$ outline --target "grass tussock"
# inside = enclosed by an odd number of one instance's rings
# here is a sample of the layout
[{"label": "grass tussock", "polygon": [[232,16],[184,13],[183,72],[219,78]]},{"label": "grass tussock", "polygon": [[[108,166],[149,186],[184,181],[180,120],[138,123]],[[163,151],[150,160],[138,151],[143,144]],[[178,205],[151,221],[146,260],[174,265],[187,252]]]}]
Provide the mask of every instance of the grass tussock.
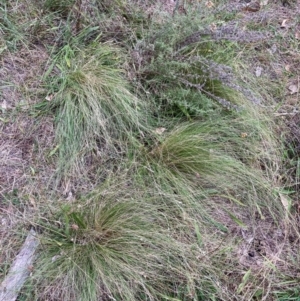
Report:
[{"label": "grass tussock", "polygon": [[120,68],[121,53],[116,47],[106,43],[107,44],[94,45],[85,51],[74,51],[68,47],[64,49],[58,57],[60,61],[60,74],[56,82],[51,82],[52,93],[49,97],[54,98],[46,104],[46,109],[55,113],[57,143],[59,151],[60,172],[66,172],[72,169],[80,168],[84,162],[85,154],[93,152],[109,152],[112,157],[119,157],[125,154],[129,143],[133,142],[135,137],[140,136],[146,125],[141,122],[146,119],[142,114],[143,103],[130,91],[130,87],[124,78],[124,74]]},{"label": "grass tussock", "polygon": [[[209,196],[226,196],[240,204],[249,206],[249,210],[259,210],[260,206],[280,215],[281,208],[274,189],[274,178],[268,176],[276,174],[276,166],[270,165],[270,160],[276,158],[276,154],[268,154],[264,151],[259,138],[255,136],[253,132],[258,129],[252,128],[253,138],[244,131],[239,120],[230,119],[231,123],[224,119],[217,122],[210,121],[181,124],[165,134],[147,154],[148,161],[142,168],[148,176],[153,179],[154,183],[165,186],[167,191],[173,190],[180,195],[185,195],[190,206],[196,211],[204,211],[205,205],[200,208],[192,203],[198,202],[192,197],[198,194],[202,195],[198,201],[205,199]],[[261,162],[263,169],[257,167],[257,161]],[[143,179],[148,177],[143,173]]]},{"label": "grass tussock", "polygon": [[74,203],[71,209],[68,205],[59,213],[55,220],[44,223],[43,231],[42,246],[43,251],[38,261],[38,271],[32,280],[37,282],[37,287],[41,294],[49,300],[63,299],[68,301],[74,297],[78,300],[96,300],[100,297],[103,300],[168,300],[168,296],[174,296],[174,300],[182,293],[181,289],[189,290],[194,293],[203,280],[196,277],[198,268],[206,269],[205,264],[200,265],[192,261],[186,266],[186,260],[190,260],[197,252],[196,241],[192,235],[186,235],[181,237],[178,226],[188,229],[192,223],[189,219],[183,220],[181,216],[169,215],[169,209],[159,200],[167,197],[146,190],[142,187],[134,186],[129,182],[121,181],[117,184],[109,184],[98,189],[88,199],[77,204],[77,211]]}]

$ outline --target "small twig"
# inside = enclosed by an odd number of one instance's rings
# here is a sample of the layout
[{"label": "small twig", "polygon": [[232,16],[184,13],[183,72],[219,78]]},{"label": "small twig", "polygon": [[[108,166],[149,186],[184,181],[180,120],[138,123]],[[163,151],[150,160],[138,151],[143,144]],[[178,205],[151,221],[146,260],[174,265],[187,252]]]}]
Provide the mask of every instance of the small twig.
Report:
[{"label": "small twig", "polygon": [[292,112],[288,112],[278,113],[274,113],[272,114],[276,117],[279,117],[288,116],[292,118],[296,116],[298,113],[299,115],[299,111],[294,111]]}]

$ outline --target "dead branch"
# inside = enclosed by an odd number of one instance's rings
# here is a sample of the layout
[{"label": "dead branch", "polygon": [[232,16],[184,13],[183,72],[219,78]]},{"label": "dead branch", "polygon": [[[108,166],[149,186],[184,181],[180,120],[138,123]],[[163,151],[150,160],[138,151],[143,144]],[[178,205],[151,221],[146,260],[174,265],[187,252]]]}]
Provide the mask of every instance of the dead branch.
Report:
[{"label": "dead branch", "polygon": [[0,286],[0,301],[16,301],[18,294],[30,273],[33,263],[35,256],[35,252],[37,248],[39,243],[34,230],[31,230],[28,235],[19,253],[13,263],[7,275],[4,279]]}]

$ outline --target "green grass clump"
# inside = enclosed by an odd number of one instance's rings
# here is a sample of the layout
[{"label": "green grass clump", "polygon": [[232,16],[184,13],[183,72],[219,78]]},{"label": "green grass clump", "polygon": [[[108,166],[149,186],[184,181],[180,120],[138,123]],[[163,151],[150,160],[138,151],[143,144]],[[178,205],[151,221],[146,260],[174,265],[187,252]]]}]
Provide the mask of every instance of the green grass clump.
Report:
[{"label": "green grass clump", "polygon": [[72,50],[69,46],[65,46],[58,56],[57,65],[60,70],[58,78],[54,78],[50,83],[53,99],[45,105],[46,112],[52,111],[55,115],[57,144],[59,149],[59,170],[64,172],[78,168],[83,164],[85,155],[92,152],[101,153],[110,153],[110,157],[119,157],[126,153],[127,144],[133,141],[135,137],[141,134],[145,127],[142,123],[146,118],[141,115],[143,104],[130,90],[130,86],[126,81],[120,67],[121,52],[115,47],[108,43],[102,44],[95,43],[86,50]]},{"label": "green grass clump", "polygon": [[1,24],[0,33],[1,38],[0,51],[0,55],[6,50],[13,51],[17,50],[21,46],[27,47],[28,42],[27,39],[27,34],[25,28],[28,27],[28,22],[21,13],[17,9],[18,3],[6,3],[6,1],[0,2],[0,26]]},{"label": "green grass clump", "polygon": [[[61,212],[47,221],[42,223],[42,251],[37,261],[36,272],[31,280],[35,282],[36,288],[43,297],[49,300],[83,300],[87,301],[106,300],[179,300],[178,296],[186,296],[197,291],[201,291],[201,283],[210,279],[208,276],[197,277],[198,268],[205,272],[206,264],[192,260],[197,252],[197,245],[193,232],[193,224],[187,216],[184,220],[180,215],[167,214],[173,209],[168,208],[162,200],[167,196],[157,194],[136,185],[129,181],[122,180],[117,184],[109,183],[99,188],[89,197],[76,204],[71,207],[65,206]],[[211,289],[208,293],[205,285],[202,293],[208,296],[215,291],[211,283]],[[190,229],[191,234],[184,234],[183,228]],[[32,294],[30,298],[34,299]]]},{"label": "green grass clump", "polygon": [[[152,148],[147,155],[148,160],[145,165],[149,177],[153,177],[157,183],[167,181],[176,190],[177,194],[186,195],[188,190],[192,196],[198,189],[202,196],[210,195],[212,190],[213,195],[227,195],[230,197],[237,198],[242,203],[256,207],[260,206],[272,208],[271,211],[277,207],[277,211],[281,207],[276,205],[276,197],[274,197],[268,174],[257,168],[254,164],[261,154],[258,153],[259,146],[254,144],[260,144],[258,136],[251,137],[251,133],[243,132],[245,124],[231,118],[215,121],[197,122],[181,124],[165,135],[157,145]],[[262,163],[267,158],[261,157]]]}]

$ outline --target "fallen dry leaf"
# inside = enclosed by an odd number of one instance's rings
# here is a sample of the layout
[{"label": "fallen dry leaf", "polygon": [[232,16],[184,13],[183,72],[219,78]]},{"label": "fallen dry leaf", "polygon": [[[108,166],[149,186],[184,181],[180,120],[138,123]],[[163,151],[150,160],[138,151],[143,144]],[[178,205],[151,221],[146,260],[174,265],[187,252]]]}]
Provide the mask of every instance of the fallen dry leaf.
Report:
[{"label": "fallen dry leaf", "polygon": [[36,204],[35,199],[31,196],[29,196],[28,199],[31,205],[36,209]]},{"label": "fallen dry leaf", "polygon": [[215,32],[217,29],[217,25],[215,23],[211,23],[213,24],[209,24],[211,25],[209,26],[211,31]]},{"label": "fallen dry leaf", "polygon": [[1,109],[4,111],[8,108],[6,100],[4,100],[0,105]]},{"label": "fallen dry leaf", "polygon": [[262,6],[266,6],[268,4],[268,0],[263,0],[261,1],[260,2],[261,7]]},{"label": "fallen dry leaf", "polygon": [[285,67],[285,70],[289,72],[291,71],[291,65],[287,64]]},{"label": "fallen dry leaf", "polygon": [[256,77],[260,77],[263,70],[263,68],[259,66],[256,68],[256,69],[255,73]]},{"label": "fallen dry leaf", "polygon": [[51,261],[54,262],[62,256],[60,255],[56,255],[52,257]]},{"label": "fallen dry leaf", "polygon": [[54,95],[52,94],[48,95],[44,98],[48,101],[51,101],[53,99]]},{"label": "fallen dry leaf", "polygon": [[74,200],[74,197],[72,192],[70,190],[66,199],[67,201],[71,201]]},{"label": "fallen dry leaf", "polygon": [[71,227],[74,231],[77,231],[79,228],[80,227],[76,224],[72,224]]},{"label": "fallen dry leaf", "polygon": [[71,189],[71,184],[70,179],[66,180],[62,185],[64,188],[63,194],[65,195],[69,195],[68,194]]},{"label": "fallen dry leaf", "polygon": [[276,44],[273,44],[270,49],[272,54],[273,54],[277,51],[277,47]]},{"label": "fallen dry leaf", "polygon": [[287,197],[280,193],[279,194],[280,198],[283,206],[286,211],[289,211],[290,209],[291,202],[290,201]]},{"label": "fallen dry leaf", "polygon": [[288,23],[289,21],[289,19],[284,19],[282,22],[280,27],[283,28],[289,28],[290,27]]},{"label": "fallen dry leaf", "polygon": [[289,86],[288,89],[290,90],[290,94],[292,95],[298,92],[299,91],[299,87],[296,85],[293,84]]},{"label": "fallen dry leaf", "polygon": [[254,1],[256,2],[251,2],[249,3],[244,7],[243,8],[244,11],[252,12],[256,12],[260,10],[261,6],[260,7],[260,2]]},{"label": "fallen dry leaf", "polygon": [[159,134],[160,135],[161,135],[165,132],[166,128],[162,127],[157,128],[155,129],[155,133]]},{"label": "fallen dry leaf", "polygon": [[211,1],[207,1],[205,4],[206,7],[210,8],[214,7],[214,3]]}]

